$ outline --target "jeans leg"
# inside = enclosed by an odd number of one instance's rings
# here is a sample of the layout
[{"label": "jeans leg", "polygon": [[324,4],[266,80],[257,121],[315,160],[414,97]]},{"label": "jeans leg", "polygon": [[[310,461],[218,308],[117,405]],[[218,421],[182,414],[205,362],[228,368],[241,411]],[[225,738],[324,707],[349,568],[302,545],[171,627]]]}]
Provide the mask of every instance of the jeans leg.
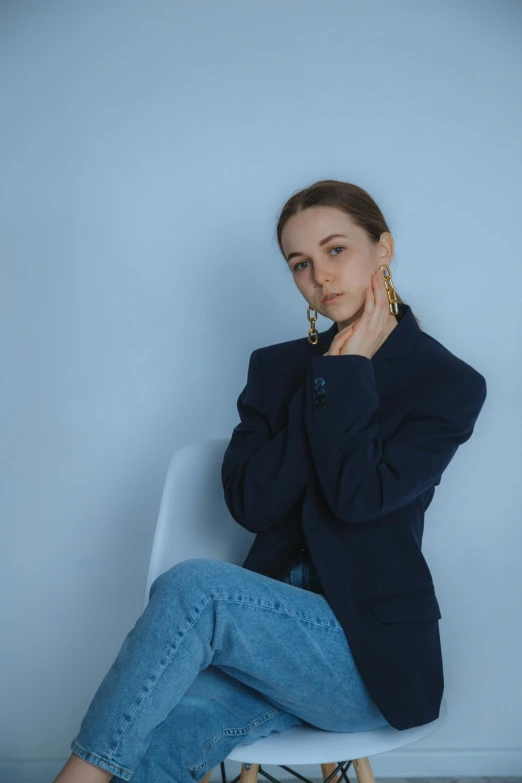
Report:
[{"label": "jeans leg", "polygon": [[[145,754],[141,759],[131,777],[131,783],[199,783],[207,773],[221,763],[237,745],[248,744],[275,731],[284,731],[292,726],[305,724],[303,720],[274,705],[259,692],[240,682],[211,664],[207,669],[201,671],[178,703],[163,722],[153,730],[150,743]],[[116,777],[114,782],[128,779]]]},{"label": "jeans leg", "polygon": [[146,752],[156,727],[166,720],[201,671],[213,664],[242,683],[260,692],[274,705],[320,728],[339,731],[362,730],[388,725],[370,695],[357,670],[342,628],[325,597],[218,560],[200,558],[180,562],[158,577],[151,587],[149,604],[124,640],[121,650],[96,692],[71,748],[75,754],[125,780],[129,780]]},{"label": "jeans leg", "polygon": [[[150,744],[131,777],[131,783],[199,783],[208,772],[222,763],[237,745],[249,744],[275,731],[284,731],[296,725],[306,725],[306,721],[280,707],[276,707],[258,691],[239,681],[211,664],[201,671],[178,703],[164,720],[152,732]],[[311,582],[309,570],[298,564],[292,570],[292,577],[283,580],[295,586],[305,587]],[[125,780],[115,776],[114,783]]]}]

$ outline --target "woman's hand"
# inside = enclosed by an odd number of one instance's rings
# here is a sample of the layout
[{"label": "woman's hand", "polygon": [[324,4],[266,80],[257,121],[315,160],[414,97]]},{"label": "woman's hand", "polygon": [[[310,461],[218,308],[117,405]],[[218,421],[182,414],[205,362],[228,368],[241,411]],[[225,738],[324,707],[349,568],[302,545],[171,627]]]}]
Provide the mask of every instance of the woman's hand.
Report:
[{"label": "woman's hand", "polygon": [[388,298],[382,270],[380,268],[371,276],[371,283],[366,289],[366,296],[364,310],[360,318],[351,325],[340,330],[334,338],[329,349],[323,356],[361,355],[371,359],[390,334],[390,318],[396,319],[390,311]]}]

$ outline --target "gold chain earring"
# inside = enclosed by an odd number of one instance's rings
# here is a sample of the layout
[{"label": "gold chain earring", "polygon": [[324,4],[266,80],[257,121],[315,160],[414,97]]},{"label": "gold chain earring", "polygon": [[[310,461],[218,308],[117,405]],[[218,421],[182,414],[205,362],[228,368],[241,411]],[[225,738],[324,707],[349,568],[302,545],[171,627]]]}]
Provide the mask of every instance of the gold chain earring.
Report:
[{"label": "gold chain earring", "polygon": [[398,306],[398,302],[395,291],[392,278],[391,272],[388,265],[384,264],[379,267],[383,271],[385,285],[389,303],[390,313],[393,315],[397,315],[399,312]]},{"label": "gold chain earring", "polygon": [[319,333],[315,327],[315,323],[317,319],[317,310],[315,310],[315,317],[311,317],[310,312],[312,308],[308,305],[307,312],[307,317],[311,325],[308,334],[308,339],[309,343],[313,344],[317,344],[318,340]]}]

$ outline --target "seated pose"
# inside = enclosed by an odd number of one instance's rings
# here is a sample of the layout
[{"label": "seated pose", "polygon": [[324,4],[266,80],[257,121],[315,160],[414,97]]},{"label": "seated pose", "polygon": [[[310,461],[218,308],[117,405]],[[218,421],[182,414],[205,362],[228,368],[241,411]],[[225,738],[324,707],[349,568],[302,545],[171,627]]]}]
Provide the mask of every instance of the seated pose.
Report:
[{"label": "seated pose", "polygon": [[[237,400],[239,419],[223,457],[221,472],[226,505],[235,521],[256,535],[242,566],[207,558],[184,560],[159,576],[151,586],[148,603],[95,694],[56,783],[121,780],[143,783],[198,783],[239,744],[247,744],[272,732],[306,724],[331,731],[361,731],[389,726],[401,731],[438,718],[444,685],[439,626],[441,614],[430,570],[421,550],[425,514],[443,474],[458,449],[471,435],[486,397],[486,381],[480,373],[422,330],[416,317],[395,290],[390,271],[395,243],[380,209],[366,191],[351,183],[326,179],[292,195],[281,211],[276,236],[292,279],[307,302],[308,333],[303,337],[255,349],[250,356],[246,383]],[[333,322],[322,334],[315,326],[318,311]]]}]

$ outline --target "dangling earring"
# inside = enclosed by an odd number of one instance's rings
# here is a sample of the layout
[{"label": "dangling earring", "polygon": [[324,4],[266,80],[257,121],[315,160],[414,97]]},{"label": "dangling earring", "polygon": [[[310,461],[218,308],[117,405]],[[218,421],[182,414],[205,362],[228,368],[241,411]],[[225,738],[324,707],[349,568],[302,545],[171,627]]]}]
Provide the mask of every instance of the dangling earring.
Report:
[{"label": "dangling earring", "polygon": [[399,313],[398,302],[396,295],[390,270],[388,265],[384,264],[379,267],[383,271],[385,285],[389,303],[390,313],[393,315],[397,315]]},{"label": "dangling earring", "polygon": [[317,310],[315,310],[315,317],[310,317],[310,312],[312,308],[308,305],[307,312],[307,317],[311,325],[311,326],[308,332],[308,339],[309,343],[313,344],[317,344],[319,332],[315,328],[315,322],[317,319]]}]

